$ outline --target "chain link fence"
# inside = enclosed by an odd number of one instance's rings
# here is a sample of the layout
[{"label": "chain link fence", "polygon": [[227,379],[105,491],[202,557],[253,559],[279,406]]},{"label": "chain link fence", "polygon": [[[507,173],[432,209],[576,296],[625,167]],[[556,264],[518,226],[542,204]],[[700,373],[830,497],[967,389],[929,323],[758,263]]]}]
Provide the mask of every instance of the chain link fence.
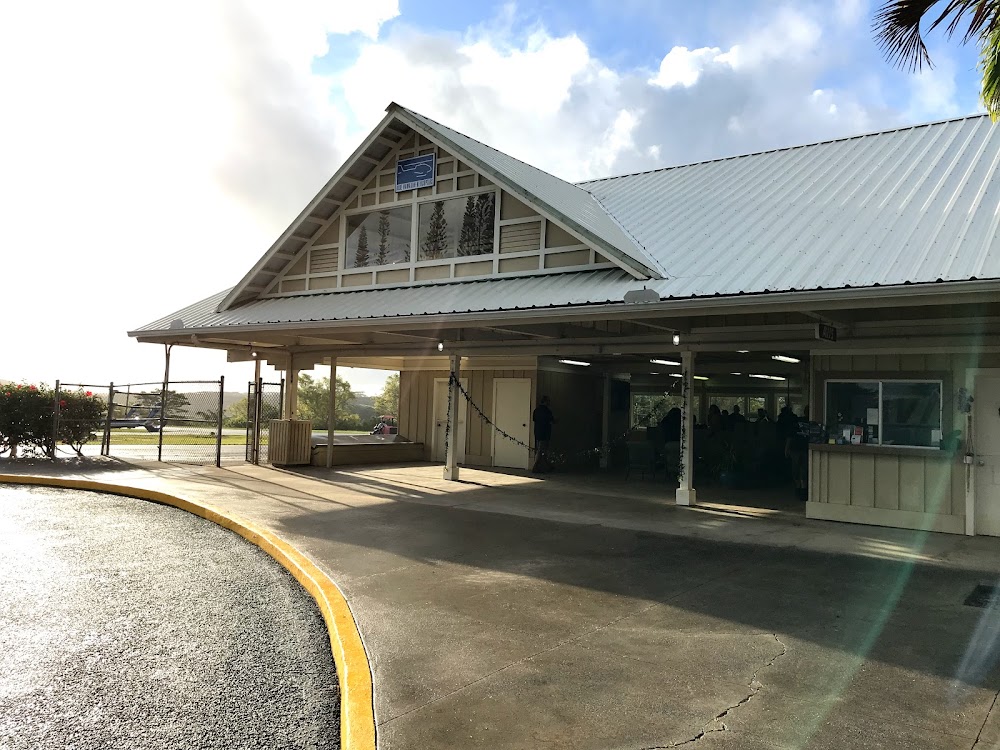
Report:
[{"label": "chain link fence", "polygon": [[269,420],[282,418],[282,406],[284,398],[284,381],[276,383],[267,383],[262,380],[248,384],[246,423],[245,425],[246,437],[245,461],[255,464],[267,463],[269,454]]}]

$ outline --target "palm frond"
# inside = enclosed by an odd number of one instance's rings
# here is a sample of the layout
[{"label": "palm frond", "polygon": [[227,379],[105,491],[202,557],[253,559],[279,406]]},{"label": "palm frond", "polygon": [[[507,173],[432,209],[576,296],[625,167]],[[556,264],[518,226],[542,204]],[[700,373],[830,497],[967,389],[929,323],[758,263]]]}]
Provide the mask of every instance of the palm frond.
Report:
[{"label": "palm frond", "polygon": [[908,68],[912,72],[920,69],[925,65],[932,66],[928,51],[921,35],[921,23],[928,10],[941,0],[886,0],[875,14],[873,20],[873,28],[878,45],[889,62],[901,68]]},{"label": "palm frond", "polygon": [[981,98],[984,105],[993,121],[996,122],[1000,113],[1000,29],[994,28],[991,32],[982,37],[980,56],[980,67],[982,78]]},{"label": "palm frond", "polygon": [[873,29],[878,45],[889,62],[912,72],[921,69],[924,65],[933,66],[921,33],[921,25],[933,6],[944,3],[944,8],[936,18],[928,18],[927,31],[933,30],[947,22],[944,28],[945,35],[950,37],[956,34],[962,26],[966,24],[962,39],[963,44],[978,38],[985,44],[986,37],[1000,30],[1000,0],[886,0],[876,13],[873,20]]}]

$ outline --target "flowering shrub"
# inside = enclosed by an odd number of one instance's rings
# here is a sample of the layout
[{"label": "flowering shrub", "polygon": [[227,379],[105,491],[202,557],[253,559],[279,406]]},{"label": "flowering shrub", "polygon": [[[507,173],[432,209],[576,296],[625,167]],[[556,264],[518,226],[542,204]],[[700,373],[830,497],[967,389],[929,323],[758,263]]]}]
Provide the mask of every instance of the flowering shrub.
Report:
[{"label": "flowering shrub", "polygon": [[96,437],[96,432],[103,430],[106,412],[106,402],[89,391],[60,391],[58,433],[59,440],[73,448],[78,455],[82,455],[82,446]]},{"label": "flowering shrub", "polygon": [[[53,438],[54,410],[56,406],[53,390],[43,385],[16,384],[0,386],[0,454],[7,452],[12,459],[20,455],[54,455],[55,444]],[[105,409],[104,401],[89,392],[60,392],[58,439],[72,446],[79,455],[83,444],[93,438],[102,425]]]}]

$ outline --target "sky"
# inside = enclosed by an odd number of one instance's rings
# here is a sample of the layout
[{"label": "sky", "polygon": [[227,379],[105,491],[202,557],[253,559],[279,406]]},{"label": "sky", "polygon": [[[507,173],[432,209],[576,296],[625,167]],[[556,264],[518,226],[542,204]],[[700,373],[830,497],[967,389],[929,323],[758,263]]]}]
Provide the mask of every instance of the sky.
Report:
[{"label": "sky", "polygon": [[[150,382],[163,376],[163,348],[130,340],[126,332],[236,284],[396,101],[565,179],[580,180],[805,143],[980,112],[976,52],[934,32],[927,36],[934,67],[914,75],[885,63],[871,36],[871,18],[880,0],[542,0],[519,2],[451,0],[216,0],[47,2],[0,4],[0,226],[3,323],[0,327],[0,379],[35,382]],[[176,380],[225,379],[239,391],[253,375],[251,364],[227,364],[224,352],[174,347],[170,371]],[[341,369],[357,391],[377,394],[387,373]]]}]

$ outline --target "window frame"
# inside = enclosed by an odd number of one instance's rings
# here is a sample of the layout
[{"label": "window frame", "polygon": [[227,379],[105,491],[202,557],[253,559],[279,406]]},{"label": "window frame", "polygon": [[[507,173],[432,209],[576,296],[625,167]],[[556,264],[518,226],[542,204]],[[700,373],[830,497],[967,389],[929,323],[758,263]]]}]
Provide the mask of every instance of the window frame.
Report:
[{"label": "window frame", "polygon": [[894,447],[933,450],[941,450],[940,445],[911,445],[899,443],[883,444],[884,428],[884,383],[937,384],[940,396],[938,405],[939,427],[943,438],[945,431],[944,427],[945,409],[945,386],[944,379],[939,377],[915,378],[841,377],[824,379],[823,384],[823,425],[829,425],[829,395],[828,388],[830,384],[843,383],[873,383],[878,385],[878,410],[879,414],[877,442],[864,443],[866,445],[889,448]]}]

